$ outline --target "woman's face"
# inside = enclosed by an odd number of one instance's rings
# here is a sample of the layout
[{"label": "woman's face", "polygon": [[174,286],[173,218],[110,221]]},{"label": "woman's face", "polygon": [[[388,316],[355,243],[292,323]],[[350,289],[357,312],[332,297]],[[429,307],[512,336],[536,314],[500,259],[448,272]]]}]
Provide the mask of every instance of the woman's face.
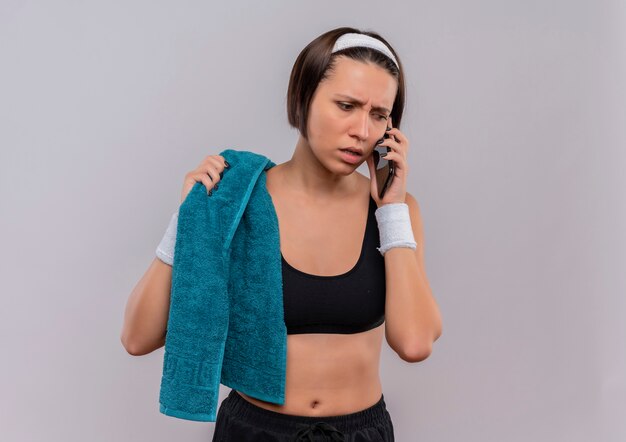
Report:
[{"label": "woman's face", "polygon": [[[377,140],[383,137],[397,91],[397,80],[384,69],[374,64],[361,62],[340,56],[336,61],[335,71],[325,80],[319,84],[313,96],[309,110],[308,123],[308,139],[313,155],[331,171],[352,173],[373,151]],[[359,149],[363,153],[351,161],[342,150],[349,147]]]}]

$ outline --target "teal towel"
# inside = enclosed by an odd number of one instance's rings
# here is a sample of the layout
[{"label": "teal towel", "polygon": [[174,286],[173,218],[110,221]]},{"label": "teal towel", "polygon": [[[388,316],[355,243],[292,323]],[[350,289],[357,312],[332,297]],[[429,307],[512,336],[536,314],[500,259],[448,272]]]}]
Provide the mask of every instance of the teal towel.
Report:
[{"label": "teal towel", "polygon": [[181,419],[216,422],[220,383],[259,399],[278,404],[284,404],[287,342],[282,293],[282,273],[278,221],[273,203],[266,187],[265,171],[276,165],[270,159],[256,153],[227,149],[220,153],[231,166],[224,170],[218,189],[209,197],[203,183],[196,183],[180,206],[172,274],[172,288],[159,400],[161,413]]}]

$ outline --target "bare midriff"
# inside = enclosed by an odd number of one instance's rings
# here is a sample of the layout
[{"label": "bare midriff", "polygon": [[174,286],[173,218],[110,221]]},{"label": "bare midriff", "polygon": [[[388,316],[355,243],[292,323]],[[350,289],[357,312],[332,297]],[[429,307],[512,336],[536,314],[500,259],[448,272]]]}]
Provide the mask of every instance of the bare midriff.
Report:
[{"label": "bare midriff", "polygon": [[[285,414],[304,416],[333,416],[353,413],[369,408],[380,400],[382,393],[379,371],[380,354],[385,323],[364,332],[349,334],[312,333],[287,335],[287,354],[285,396],[285,404],[279,405],[254,398],[238,392],[247,401],[265,409]],[[326,276],[343,274],[353,267],[358,260],[365,231],[370,198],[369,179],[356,172],[354,187],[343,198],[322,203],[308,200],[301,194],[296,193],[288,183],[282,181],[281,165],[276,165],[266,173],[268,191],[272,198],[279,222],[281,251],[289,263],[305,273]]]},{"label": "bare midriff", "polygon": [[357,412],[370,407],[380,400],[382,393],[379,371],[380,352],[385,323],[373,329],[355,334],[294,334],[287,337],[287,358],[285,396],[285,404],[279,405],[260,400],[238,392],[245,400],[265,409],[285,414],[304,416],[334,416]]}]

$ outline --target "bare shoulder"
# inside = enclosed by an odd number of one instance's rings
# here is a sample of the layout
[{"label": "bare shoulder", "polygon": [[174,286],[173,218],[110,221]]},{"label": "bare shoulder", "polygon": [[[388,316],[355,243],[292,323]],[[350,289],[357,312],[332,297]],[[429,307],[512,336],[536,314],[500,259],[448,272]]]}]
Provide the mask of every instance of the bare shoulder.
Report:
[{"label": "bare shoulder", "polygon": [[280,165],[277,165],[265,171],[266,187],[273,199],[279,198],[279,191],[281,186],[279,184],[281,169]]}]

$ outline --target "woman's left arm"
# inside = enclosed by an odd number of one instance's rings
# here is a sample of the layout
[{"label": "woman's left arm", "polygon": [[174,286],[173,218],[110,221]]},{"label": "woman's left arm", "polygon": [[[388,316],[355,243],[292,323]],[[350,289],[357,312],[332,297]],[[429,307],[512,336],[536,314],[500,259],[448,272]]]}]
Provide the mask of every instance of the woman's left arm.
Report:
[{"label": "woman's left arm", "polygon": [[393,128],[390,116],[386,133],[390,136],[378,145],[387,147],[388,151],[382,155],[395,163],[394,178],[381,201],[377,194],[376,168],[372,154],[367,159],[370,176],[371,195],[379,206],[389,203],[407,203],[414,239],[417,244],[415,249],[404,247],[394,247],[384,253],[386,285],[385,318],[385,333],[388,344],[406,362],[418,362],[427,358],[432,350],[432,345],[442,332],[442,321],[438,307],[432,295],[426,275],[424,263],[424,242],[423,227],[418,203],[414,197],[406,191],[408,168],[407,158],[410,147],[409,139],[398,128]]},{"label": "woman's left arm", "polygon": [[384,254],[386,283],[385,326],[386,340],[392,349],[404,360],[408,362],[418,362],[427,358],[431,354],[433,342],[440,337],[442,330],[442,322],[439,310],[432,293],[426,274],[424,262],[424,243],[423,226],[419,206],[416,200],[410,193],[406,192],[406,202],[408,206],[414,238],[417,245],[416,249],[399,247],[390,249]]}]

